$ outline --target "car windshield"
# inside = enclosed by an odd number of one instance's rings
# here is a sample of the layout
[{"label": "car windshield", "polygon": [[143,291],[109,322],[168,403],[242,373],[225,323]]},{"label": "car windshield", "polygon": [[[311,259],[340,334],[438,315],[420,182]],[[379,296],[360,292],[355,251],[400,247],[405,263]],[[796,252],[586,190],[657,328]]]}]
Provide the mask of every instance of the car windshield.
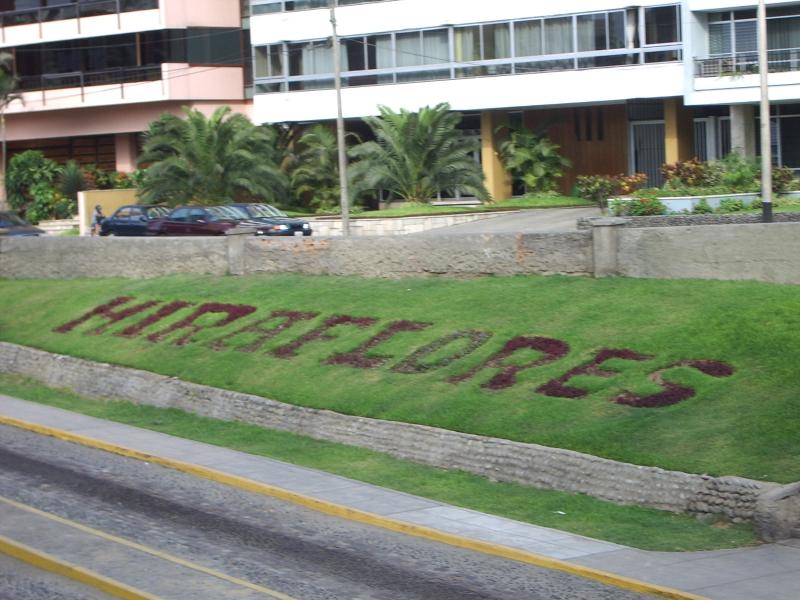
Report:
[{"label": "car windshield", "polygon": [[243,208],[238,206],[225,206],[224,209],[232,214],[233,218],[240,219],[248,219],[250,216],[247,211]]},{"label": "car windshield", "polygon": [[254,204],[250,205],[249,204],[247,209],[253,217],[287,217],[287,215],[281,211],[270,205],[266,204]]},{"label": "car windshield", "polygon": [[161,206],[154,206],[152,207],[147,207],[146,212],[147,216],[151,219],[162,218],[170,212],[168,208]]},{"label": "car windshield", "polygon": [[0,226],[25,226],[29,225],[26,221],[14,213],[8,212],[0,212]]}]

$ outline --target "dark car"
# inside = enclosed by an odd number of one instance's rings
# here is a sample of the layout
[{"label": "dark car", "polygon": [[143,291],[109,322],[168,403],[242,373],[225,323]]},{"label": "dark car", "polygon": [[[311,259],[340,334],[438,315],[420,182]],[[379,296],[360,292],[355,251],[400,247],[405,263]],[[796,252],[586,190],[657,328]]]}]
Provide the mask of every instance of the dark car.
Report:
[{"label": "dark car", "polygon": [[276,236],[309,236],[313,233],[309,222],[302,219],[292,218],[269,204],[253,203],[236,203],[228,206],[238,211],[247,219],[258,224],[258,230],[257,235]]},{"label": "dark car", "polygon": [[101,224],[100,236],[142,236],[147,234],[147,224],[152,221],[164,217],[169,213],[169,209],[163,206],[145,205],[126,205],[117,209],[113,215],[103,220]]},{"label": "dark car", "polygon": [[45,235],[44,231],[32,225],[13,212],[5,211],[0,211],[0,236],[36,236]]},{"label": "dark car", "polygon": [[243,223],[244,219],[236,218],[240,215],[226,207],[210,207],[187,206],[175,208],[165,216],[147,223],[147,235],[185,236],[190,235],[224,235],[229,230],[241,225],[255,226],[255,223]]}]

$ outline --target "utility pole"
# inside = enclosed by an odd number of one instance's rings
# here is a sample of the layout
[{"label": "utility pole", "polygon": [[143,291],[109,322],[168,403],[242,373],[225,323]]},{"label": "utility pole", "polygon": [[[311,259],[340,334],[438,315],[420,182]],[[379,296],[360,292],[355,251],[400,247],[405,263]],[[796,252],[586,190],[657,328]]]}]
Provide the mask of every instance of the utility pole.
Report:
[{"label": "utility pole", "polygon": [[759,0],[757,16],[758,30],[758,44],[760,87],[760,129],[761,151],[761,178],[762,218],[763,222],[771,222],[773,218],[772,191],[771,121],[769,97],[768,76],[769,65],[766,11],[765,0]]},{"label": "utility pole", "polygon": [[330,20],[332,27],[332,44],[334,68],[334,80],[337,103],[337,134],[338,158],[340,181],[340,198],[342,229],[343,237],[350,237],[349,208],[349,193],[347,175],[347,162],[344,124],[341,94],[341,47],[337,32],[337,25],[335,12],[336,0],[329,0],[330,12]]}]

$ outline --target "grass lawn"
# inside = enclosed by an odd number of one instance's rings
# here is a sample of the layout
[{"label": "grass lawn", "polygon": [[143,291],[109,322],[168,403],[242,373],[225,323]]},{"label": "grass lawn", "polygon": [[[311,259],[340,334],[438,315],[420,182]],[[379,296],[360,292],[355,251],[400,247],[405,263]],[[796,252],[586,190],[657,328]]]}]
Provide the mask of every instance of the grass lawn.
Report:
[{"label": "grass lawn", "polygon": [[[800,363],[800,287],[746,282],[674,281],[549,277],[377,280],[354,278],[278,275],[218,278],[186,276],[147,280],[0,281],[0,336],[2,340],[86,358],[135,367],[214,386],[252,393],[299,405],[560,447],[632,463],[685,471],[787,482],[800,480],[800,404],[797,400]],[[191,316],[196,307],[185,307],[130,338],[116,335],[162,309],[163,303],[110,325],[100,334],[91,334],[107,321],[94,317],[62,334],[53,330],[120,295],[136,298],[122,308],[148,301],[236,304],[256,307],[257,311],[218,328],[223,314],[206,314],[193,324],[203,327],[197,333],[182,329],[151,341],[147,338]],[[317,312],[320,316],[295,323],[259,345],[256,333],[245,333],[210,343],[270,316],[272,311]],[[635,408],[611,400],[659,393],[664,388],[648,376],[695,390],[694,396],[661,408]],[[651,357],[647,360],[612,359],[593,369],[584,367],[603,349],[627,350]],[[713,377],[685,364],[689,360],[724,361],[736,371],[731,376]],[[585,397],[553,397],[536,391],[546,383],[560,380],[564,386],[585,390]],[[327,332],[319,329],[326,320],[343,315],[377,320],[332,326]],[[537,351],[519,343],[520,335],[536,342]],[[273,329],[286,320],[278,318],[260,324]],[[346,355],[373,338],[363,353]],[[346,354],[332,364],[328,360],[338,354]]]},{"label": "grass lawn", "polygon": [[402,461],[380,453],[311,439],[288,433],[268,430],[252,426],[198,417],[178,410],[166,410],[120,402],[98,402],[61,390],[53,390],[19,377],[0,375],[0,392],[22,398],[98,417],[323,470],[378,485],[481,511],[649,550],[670,551],[704,550],[742,546],[757,543],[750,525],[698,521],[691,517],[638,507],[624,507],[585,496],[531,489],[517,485],[496,483],[466,473],[441,470]]},{"label": "grass lawn", "polygon": [[352,213],[351,217],[356,219],[365,218],[387,218],[457,214],[543,208],[578,207],[586,207],[597,206],[594,202],[577,197],[546,194],[542,195],[532,195],[517,197],[476,206],[435,206],[428,204],[422,204],[408,203],[402,206],[393,208]]}]

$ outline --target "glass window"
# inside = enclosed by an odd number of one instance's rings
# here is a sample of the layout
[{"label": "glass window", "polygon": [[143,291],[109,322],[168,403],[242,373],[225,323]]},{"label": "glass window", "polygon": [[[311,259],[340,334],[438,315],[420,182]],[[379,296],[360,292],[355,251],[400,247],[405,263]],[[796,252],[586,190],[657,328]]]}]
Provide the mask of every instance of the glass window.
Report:
[{"label": "glass window", "polygon": [[732,51],[732,35],[730,22],[721,22],[719,23],[713,23],[709,24],[709,52],[711,56],[729,55]]},{"label": "glass window", "polygon": [[406,33],[400,33],[396,35],[396,63],[398,67],[413,66],[423,64],[421,53],[420,32],[408,32]]},{"label": "glass window", "polygon": [[645,37],[647,45],[660,44],[676,43],[680,41],[679,25],[679,7],[675,6],[664,6],[662,7],[653,7],[645,9]]},{"label": "glass window", "polygon": [[756,21],[742,21],[740,22],[735,22],[735,49],[737,53],[757,53],[757,25]]},{"label": "glass window", "polygon": [[515,51],[515,56],[519,57],[526,56],[536,56],[542,54],[542,22],[538,20],[524,21],[514,23]]},{"label": "glass window", "polygon": [[625,30],[625,11],[616,11],[608,14],[608,49],[618,49],[626,47]]},{"label": "glass window", "polygon": [[274,77],[283,75],[283,58],[282,45],[277,44],[266,46],[260,46],[255,48],[254,72],[256,77]]},{"label": "glass window", "polygon": [[770,49],[793,49],[800,48],[800,17],[771,19],[768,22],[768,43]]},{"label": "glass window", "polygon": [[508,58],[511,56],[510,40],[510,25],[507,23],[499,23],[501,24],[483,25],[483,58],[487,60],[495,59]]},{"label": "glass window", "polygon": [[577,33],[578,51],[582,51],[605,50],[607,47],[605,14],[591,14],[577,16]]},{"label": "glass window", "polygon": [[171,214],[169,218],[171,221],[186,222],[188,219],[190,209],[186,208],[180,208],[174,210]]},{"label": "glass window", "polygon": [[544,19],[544,54],[554,54],[569,53],[573,52],[573,40],[572,17],[561,17]]},{"label": "glass window", "polygon": [[439,29],[439,30],[422,31],[423,57],[423,64],[438,64],[450,61],[449,54],[449,37],[447,29]]},{"label": "glass window", "polygon": [[471,26],[469,27],[459,27],[454,29],[454,56],[456,61],[461,62],[480,60],[481,56],[480,51],[480,26]]}]

